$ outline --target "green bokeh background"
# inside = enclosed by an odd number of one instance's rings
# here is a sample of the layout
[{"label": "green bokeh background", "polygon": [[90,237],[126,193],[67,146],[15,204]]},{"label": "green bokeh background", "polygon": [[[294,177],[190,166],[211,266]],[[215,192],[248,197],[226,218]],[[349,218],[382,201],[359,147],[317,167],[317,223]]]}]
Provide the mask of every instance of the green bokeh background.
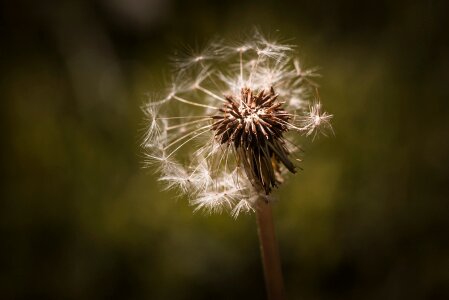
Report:
[{"label": "green bokeh background", "polygon": [[293,39],[306,65],[321,67],[320,94],[327,110],[334,114],[335,137],[304,144],[306,155],[302,171],[277,192],[281,200],[275,207],[276,226],[289,299],[449,299],[449,124],[449,35],[449,6],[442,1],[379,1],[363,2],[348,0],[325,3],[320,1],[225,1],[98,0],[94,1],[11,1],[0,5],[1,58],[0,104],[2,143],[2,183],[0,209],[1,254],[0,259],[0,299],[263,299],[265,295],[254,216],[244,215],[235,220],[226,214],[208,216],[193,213],[186,200],[164,191],[151,171],[142,169],[143,155],[139,145],[145,125],[140,107],[146,99],[145,94],[162,85],[170,73],[168,58],[178,44],[200,44],[215,35],[233,37],[249,31],[256,25],[266,31]]}]

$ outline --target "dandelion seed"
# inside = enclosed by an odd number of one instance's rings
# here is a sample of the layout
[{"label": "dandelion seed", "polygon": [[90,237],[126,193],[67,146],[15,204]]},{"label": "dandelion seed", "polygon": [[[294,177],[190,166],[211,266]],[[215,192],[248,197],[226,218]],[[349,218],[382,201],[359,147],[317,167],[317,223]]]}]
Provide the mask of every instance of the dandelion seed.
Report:
[{"label": "dandelion seed", "polygon": [[149,124],[143,144],[147,152],[148,164],[156,164],[160,173],[160,180],[166,183],[167,188],[175,188],[188,196],[195,209],[210,212],[230,211],[233,216],[255,210],[261,201],[271,203],[273,190],[281,185],[288,173],[294,173],[300,168],[297,141],[301,134],[314,137],[319,133],[333,132],[331,124],[332,115],[322,111],[321,102],[309,102],[317,87],[309,78],[318,76],[315,69],[305,69],[293,55],[294,47],[268,38],[257,32],[245,41],[237,43],[214,42],[201,51],[194,51],[190,49],[175,60],[176,73],[165,96],[150,101],[144,108]]},{"label": "dandelion seed", "polygon": [[332,126],[330,122],[333,117],[333,115],[321,111],[321,102],[316,102],[309,107],[309,110],[304,116],[300,117],[300,125],[302,126],[301,130],[305,132],[307,136],[313,135],[313,138],[315,138],[319,132],[320,133],[326,136],[328,131],[334,134]]}]

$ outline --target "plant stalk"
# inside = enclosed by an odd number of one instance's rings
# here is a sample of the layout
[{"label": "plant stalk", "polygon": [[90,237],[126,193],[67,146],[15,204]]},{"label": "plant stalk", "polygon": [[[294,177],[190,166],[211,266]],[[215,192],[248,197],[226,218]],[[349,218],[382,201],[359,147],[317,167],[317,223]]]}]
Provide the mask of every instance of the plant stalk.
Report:
[{"label": "plant stalk", "polygon": [[260,201],[260,205],[256,211],[256,216],[258,228],[258,233],[260,245],[264,274],[267,296],[268,300],[276,300],[285,298],[284,286],[279,253],[278,246],[276,241],[272,211],[272,204],[264,201]]}]

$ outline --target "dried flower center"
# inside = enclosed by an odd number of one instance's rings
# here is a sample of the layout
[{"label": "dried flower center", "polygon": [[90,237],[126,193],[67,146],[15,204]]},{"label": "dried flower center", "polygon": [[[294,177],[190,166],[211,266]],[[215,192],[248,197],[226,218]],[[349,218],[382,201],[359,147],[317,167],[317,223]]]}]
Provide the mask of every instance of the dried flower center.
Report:
[{"label": "dried flower center", "polygon": [[289,158],[289,154],[283,134],[288,130],[289,121],[293,116],[282,108],[284,102],[277,101],[278,96],[273,89],[259,91],[256,95],[250,88],[243,88],[238,98],[231,96],[225,96],[227,101],[220,110],[221,114],[212,117],[215,121],[211,129],[215,132],[215,137],[219,143],[233,146],[238,156],[238,163],[242,165],[248,178],[256,188],[263,188],[266,194],[270,193],[272,189],[282,182],[280,162],[291,172],[295,174],[295,167]]}]

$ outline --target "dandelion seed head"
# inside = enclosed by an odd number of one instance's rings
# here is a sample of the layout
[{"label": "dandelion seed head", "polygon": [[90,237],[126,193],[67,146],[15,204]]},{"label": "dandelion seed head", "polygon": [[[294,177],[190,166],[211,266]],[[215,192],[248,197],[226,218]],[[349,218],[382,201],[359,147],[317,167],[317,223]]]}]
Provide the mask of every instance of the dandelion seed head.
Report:
[{"label": "dandelion seed head", "polygon": [[301,134],[315,137],[317,132],[325,133],[332,130],[330,122],[332,115],[322,111],[321,104],[310,99],[317,87],[310,79],[317,76],[316,70],[305,68],[294,55],[294,46],[266,36],[256,31],[243,41],[226,43],[216,39],[201,50],[186,47],[176,58],[174,75],[164,96],[149,102],[144,108],[149,125],[142,144],[147,152],[147,165],[156,165],[159,178],[170,189],[176,189],[182,194],[186,194],[196,210],[219,213],[225,210],[236,216],[241,213],[254,211],[260,201],[268,202],[273,201],[272,191],[281,185],[288,173],[295,173],[298,168],[300,146],[296,143]]}]

